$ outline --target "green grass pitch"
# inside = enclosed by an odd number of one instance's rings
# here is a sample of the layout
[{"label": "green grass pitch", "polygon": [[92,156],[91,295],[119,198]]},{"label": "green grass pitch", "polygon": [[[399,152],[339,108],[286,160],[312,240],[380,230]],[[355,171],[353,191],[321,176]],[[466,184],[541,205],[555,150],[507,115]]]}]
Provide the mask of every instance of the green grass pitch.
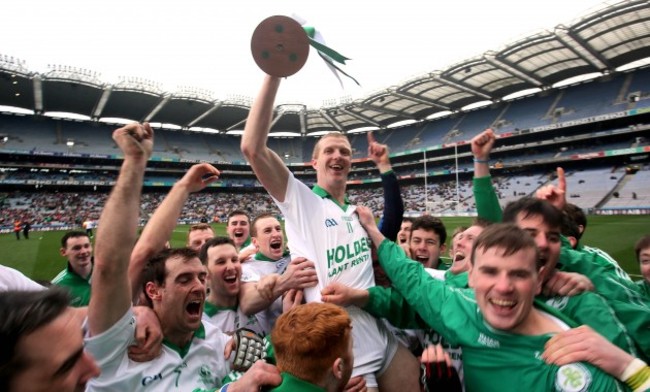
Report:
[{"label": "green grass pitch", "polygon": [[[60,239],[64,233],[60,231],[50,232],[31,232],[29,240],[16,240],[14,233],[0,234],[0,264],[18,269],[31,278],[49,280],[55,276],[65,265],[65,261],[59,253]],[[633,248],[636,241],[644,234],[650,234],[649,216],[589,216],[588,221],[588,227],[582,243],[603,249],[611,255],[635,279],[639,278],[639,267],[636,261]],[[179,226],[172,235],[172,247],[184,246],[188,226]],[[443,218],[449,234],[458,225],[466,225],[470,222],[470,218]],[[225,224],[212,224],[218,235],[225,235]]]}]

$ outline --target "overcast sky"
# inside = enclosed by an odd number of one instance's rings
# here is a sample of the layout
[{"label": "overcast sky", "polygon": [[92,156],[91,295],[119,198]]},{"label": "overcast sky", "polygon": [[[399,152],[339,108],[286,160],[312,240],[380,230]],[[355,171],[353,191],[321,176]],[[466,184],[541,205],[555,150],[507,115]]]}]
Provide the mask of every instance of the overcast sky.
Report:
[{"label": "overcast sky", "polygon": [[490,50],[497,50],[503,45],[543,29],[550,29],[559,24],[567,24],[604,3],[597,0],[491,0],[420,1],[412,0],[331,0],[318,2],[306,0],[231,0],[227,1],[105,0],[10,0],[3,3],[0,27],[0,53],[26,60],[29,70],[47,72],[47,64],[71,65],[101,72],[103,82],[116,82],[119,76],[143,77],[162,83],[165,90],[173,91],[181,84],[212,90],[217,98],[235,93],[254,96],[264,74],[256,66],[250,52],[250,38],[257,24],[268,16],[297,14],[321,32],[330,46],[352,59],[344,69],[360,81],[362,88],[346,81],[343,89],[312,50],[307,66],[283,83],[279,101],[298,101],[317,106],[325,99],[349,95],[356,97],[387,87],[414,76],[439,69]]}]

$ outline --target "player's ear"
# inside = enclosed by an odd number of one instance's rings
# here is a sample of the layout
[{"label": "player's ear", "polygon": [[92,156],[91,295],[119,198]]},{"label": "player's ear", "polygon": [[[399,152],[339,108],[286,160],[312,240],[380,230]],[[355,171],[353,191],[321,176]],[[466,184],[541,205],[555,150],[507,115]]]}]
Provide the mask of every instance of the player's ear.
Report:
[{"label": "player's ear", "polygon": [[332,366],[332,373],[337,379],[341,379],[343,378],[344,368],[344,361],[341,357],[337,357]]},{"label": "player's ear", "polygon": [[147,282],[145,286],[145,291],[148,297],[153,301],[155,301],[160,300],[161,296],[161,287],[157,286],[154,282]]}]

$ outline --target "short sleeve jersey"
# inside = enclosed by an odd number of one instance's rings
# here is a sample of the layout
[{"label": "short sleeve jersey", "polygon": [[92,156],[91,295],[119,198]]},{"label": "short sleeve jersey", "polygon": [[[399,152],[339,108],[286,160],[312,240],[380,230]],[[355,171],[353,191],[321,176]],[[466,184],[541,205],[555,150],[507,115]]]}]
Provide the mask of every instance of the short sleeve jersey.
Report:
[{"label": "short sleeve jersey", "polygon": [[223,357],[224,349],[230,338],[210,323],[203,323],[186,347],[180,348],[167,341],[163,341],[162,354],[151,361],[140,363],[128,359],[127,349],[134,341],[134,334],[136,321],[130,309],[120,320],[104,333],[85,339],[87,350],[96,360],[101,370],[101,375],[90,381],[86,391],[190,391],[199,392],[213,390],[221,386],[221,381],[229,372],[230,366]]},{"label": "short sleeve jersey", "polygon": [[[242,264],[242,272],[241,283],[248,283],[257,282],[263,277],[275,273],[282,274],[290,260],[289,256],[274,261],[266,257],[260,253],[257,253],[249,260]],[[271,327],[275,324],[275,320],[282,314],[282,298],[277,298],[269,308],[261,312],[260,317],[263,317]]]},{"label": "short sleeve jersey", "polygon": [[360,223],[358,217],[355,213],[356,207],[348,204],[340,205],[322,187],[314,186],[313,191],[290,174],[288,180],[284,202],[275,201],[284,216],[286,222],[285,229],[291,249],[292,257],[301,256],[315,263],[318,279],[318,285],[304,290],[307,302],[320,301],[320,291],[330,283],[339,282],[354,288],[363,289],[374,286],[374,275],[372,267],[369,238]]},{"label": "short sleeve jersey", "polygon": [[243,328],[250,329],[261,337],[271,332],[270,326],[264,315],[260,313],[248,316],[238,307],[220,307],[205,301],[204,308],[204,312],[202,318],[214,325],[226,334],[232,334],[238,329]]}]

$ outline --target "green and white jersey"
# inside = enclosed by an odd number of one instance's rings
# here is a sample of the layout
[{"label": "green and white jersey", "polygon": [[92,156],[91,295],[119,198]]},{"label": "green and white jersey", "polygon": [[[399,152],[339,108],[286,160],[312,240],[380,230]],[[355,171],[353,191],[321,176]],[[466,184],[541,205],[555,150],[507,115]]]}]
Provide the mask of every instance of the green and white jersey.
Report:
[{"label": "green and white jersey", "polygon": [[141,363],[130,360],[127,354],[127,347],[134,343],[134,334],[136,321],[130,309],[116,324],[102,334],[85,339],[85,348],[96,360],[101,370],[101,375],[88,382],[87,391],[188,391],[199,392],[212,390],[221,386],[221,380],[229,373],[230,365],[224,358],[224,348],[230,338],[210,323],[203,323],[188,345],[182,348],[175,346],[169,342],[163,341],[162,354],[152,361]]},{"label": "green and white jersey", "polygon": [[[278,260],[272,260],[258,252],[242,264],[242,270],[241,283],[249,283],[258,282],[262,277],[275,273],[282,275],[291,259],[288,255]],[[282,314],[282,298],[278,297],[270,307],[260,313],[260,318],[265,319],[269,326],[273,327],[277,318]]]},{"label": "green and white jersey", "polygon": [[356,214],[356,206],[345,204],[341,205],[322,188],[317,185],[311,190],[291,174],[288,179],[284,202],[275,201],[285,218],[285,227],[292,258],[301,256],[314,262],[318,278],[318,285],[304,290],[306,302],[320,301],[320,291],[330,283],[338,282],[354,288],[363,289],[374,286],[374,273],[372,267],[369,239]]},{"label": "green and white jersey", "polygon": [[[562,296],[546,297],[542,295],[537,296],[536,299],[557,310],[572,320],[579,324],[588,325],[608,340],[627,352],[635,356],[638,355],[635,345],[625,326],[618,318],[615,313],[606,300],[596,293],[590,292],[584,292],[574,296]],[[468,288],[468,273],[464,272],[456,275],[449,273],[446,274],[446,284],[451,287],[462,288]]]},{"label": "green and white jersey", "polygon": [[577,251],[565,246],[562,246],[558,268],[563,271],[576,272],[587,276],[592,282],[595,288],[595,292],[602,296],[614,311],[617,317],[625,327],[629,335],[635,343],[640,358],[645,361],[650,360],[650,297],[644,294],[640,286],[634,283],[625,272],[621,270],[617,263],[607,257],[605,253],[592,250],[582,251]]},{"label": "green and white jersey", "polygon": [[92,274],[89,275],[88,279],[85,279],[71,269],[69,263],[66,268],[59,273],[51,282],[52,284],[63,287],[69,290],[72,298],[69,306],[80,307],[88,306],[90,300],[91,288],[91,278]]},{"label": "green and white jersey", "polygon": [[[467,391],[608,391],[627,390],[617,380],[591,365],[586,363],[574,363],[560,367],[546,364],[541,358],[545,343],[551,338],[551,334],[528,336],[513,334],[492,328],[484,320],[476,302],[473,290],[450,287],[430,276],[419,263],[408,260],[400,247],[387,240],[380,245],[378,251],[379,261],[391,280],[394,288],[399,291],[408,304],[417,310],[420,321],[437,331],[451,344],[462,346],[465,386]],[[542,303],[536,302],[535,307],[557,323],[568,328],[576,326],[574,322]],[[376,306],[385,308],[386,303],[373,303],[372,289],[367,309],[373,313]]]},{"label": "green and white jersey", "polygon": [[204,312],[202,316],[203,320],[207,321],[218,328],[225,333],[230,335],[240,328],[246,328],[251,330],[260,336],[264,336],[270,332],[271,328],[263,314],[260,313],[248,316],[238,307],[220,307],[208,302],[204,302]]},{"label": "green and white jersey", "polygon": [[[291,174],[288,178],[284,202],[274,199],[285,219],[285,229],[290,247],[292,259],[301,256],[314,262],[319,282],[315,287],[304,289],[306,302],[320,302],[322,289],[333,282],[338,282],[354,288],[365,289],[374,286],[374,275],[371,258],[370,241],[355,212],[357,208],[345,202],[342,206],[322,188],[317,185],[311,190]],[[373,374],[382,371],[392,359],[398,344],[382,322],[356,307],[347,307],[352,321],[353,348],[355,359],[353,376],[364,375],[368,388],[377,386]]]}]

